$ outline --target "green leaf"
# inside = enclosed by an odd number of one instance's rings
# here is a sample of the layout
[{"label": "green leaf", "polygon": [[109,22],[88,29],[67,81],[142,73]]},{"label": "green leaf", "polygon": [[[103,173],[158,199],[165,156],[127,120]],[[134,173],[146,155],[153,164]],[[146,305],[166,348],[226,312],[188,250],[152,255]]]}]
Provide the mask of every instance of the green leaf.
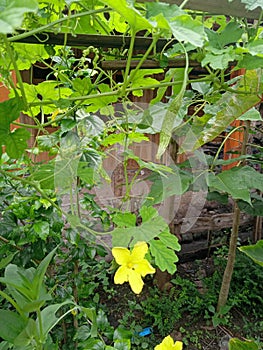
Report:
[{"label": "green leaf", "polygon": [[73,227],[77,227],[81,224],[79,216],[70,214],[67,215],[67,220],[70,224]]},{"label": "green leaf", "polygon": [[[163,69],[144,69],[137,71],[135,75],[132,80],[131,88],[136,88],[148,86],[155,85],[160,83],[160,81],[151,77],[146,77],[149,75],[158,74],[163,73]],[[143,91],[141,90],[137,90],[132,92],[132,94],[135,96],[143,96]],[[131,73],[132,74],[133,70]]]},{"label": "green leaf", "polygon": [[262,119],[261,115],[259,111],[253,107],[238,118],[239,120],[243,120],[258,121],[262,121]]},{"label": "green leaf", "polygon": [[37,234],[42,240],[46,240],[47,236],[48,237],[50,229],[50,226],[48,222],[46,221],[39,221],[34,223],[33,228],[34,230]]},{"label": "green leaf", "polygon": [[263,267],[263,240],[259,240],[255,245],[251,245],[247,246],[239,247],[239,250],[246,254],[248,256],[256,263]]},{"label": "green leaf", "polygon": [[252,340],[248,340],[242,341],[237,338],[231,338],[229,342],[229,350],[259,350],[259,348],[257,344],[253,341]]},{"label": "green leaf", "polygon": [[249,43],[247,47],[249,51],[250,54],[254,56],[255,55],[262,54],[263,48],[263,39],[257,39]]},{"label": "green leaf", "polygon": [[14,257],[18,252],[14,252],[16,253],[11,253],[7,256],[6,257],[1,259],[0,264],[0,269],[2,269],[6,267],[13,259]]},{"label": "green leaf", "polygon": [[140,210],[140,214],[142,218],[142,222],[139,226],[123,228],[117,228],[110,232],[112,236],[112,242],[113,246],[121,246],[126,247],[130,244],[132,246],[139,241],[143,241],[148,242],[152,239],[158,236],[161,232],[166,231],[168,227],[164,219],[160,216],[155,208],[143,207]]},{"label": "green leaf", "polygon": [[[211,141],[224,131],[231,123],[260,102],[260,97],[258,94],[258,90],[260,83],[260,76],[257,71],[247,71],[244,77],[242,77],[234,89],[237,89],[240,93],[235,94],[232,92],[226,92],[214,105],[217,111],[215,115],[210,118],[204,125],[199,135],[196,135],[197,139],[195,143],[194,149],[198,148],[206,143]],[[181,145],[183,151],[190,150],[186,143]],[[244,90],[245,94],[241,94]],[[195,126],[194,122],[192,127]]]},{"label": "green leaf", "polygon": [[131,339],[133,335],[133,332],[129,330],[125,329],[120,326],[117,326],[119,327],[115,329],[113,336],[113,340],[115,340],[120,339],[118,340],[125,339]]},{"label": "green leaf", "polygon": [[78,166],[77,175],[83,182],[90,185],[94,185],[98,180],[99,178],[97,172],[96,173],[93,167],[89,167],[86,162],[79,162]]},{"label": "green leaf", "polygon": [[72,84],[73,88],[76,92],[73,93],[72,97],[80,96],[84,96],[90,94],[93,88],[93,85],[90,78],[88,77],[82,78],[84,79],[78,78],[74,79]]},{"label": "green leaf", "polygon": [[55,171],[54,178],[55,186],[57,190],[57,193],[62,194],[67,193],[71,187],[76,183],[78,166],[80,157],[82,153],[81,145],[79,137],[74,131],[70,131],[61,139],[60,146],[60,150],[59,154],[56,159],[55,166]]},{"label": "green leaf", "polygon": [[238,62],[237,66],[235,67],[238,69],[242,68],[246,68],[247,70],[251,70],[255,69],[262,68],[263,64],[263,57],[255,56],[250,55],[252,54],[245,54]]},{"label": "green leaf", "polygon": [[28,349],[27,345],[28,346],[31,346],[32,339],[38,339],[39,337],[37,329],[36,323],[33,319],[29,319],[25,329],[18,335],[14,341],[14,345],[18,347],[19,347],[19,349],[23,348],[24,349]]},{"label": "green leaf", "polygon": [[81,310],[85,315],[91,322],[92,323],[90,333],[92,338],[97,337],[98,330],[96,329],[98,328],[97,321],[97,317],[95,309],[91,308],[89,308],[81,307]]},{"label": "green leaf", "polygon": [[[184,75],[184,69],[182,68],[174,68],[170,69],[166,72],[165,77],[160,83],[166,83],[172,81],[172,80],[176,82],[177,81],[183,81]],[[167,87],[162,87],[158,88],[156,97],[154,98],[150,101],[150,104],[153,105],[161,101],[167,91]],[[179,84],[173,86],[173,93],[176,94],[180,92],[180,90],[181,86]],[[157,3],[150,3],[153,4],[159,4]],[[149,125],[148,123],[149,127],[151,124]]]},{"label": "green leaf", "polygon": [[0,103],[0,110],[1,126],[1,130],[3,125],[9,130],[9,124],[19,118],[21,110],[22,110],[22,102],[20,98],[12,98],[10,99]]},{"label": "green leaf", "polygon": [[213,49],[212,52],[208,52],[205,56],[201,63],[203,67],[207,65],[208,63],[214,70],[218,69],[222,70],[228,68],[230,62],[234,61],[236,58],[236,53],[233,47],[228,47],[225,49]]},{"label": "green leaf", "polygon": [[31,135],[30,132],[23,128],[18,128],[20,129],[16,129],[12,132],[6,135],[5,143],[6,147],[6,151],[9,157],[15,159],[16,159],[20,158],[23,154],[26,148],[28,147],[27,142]]},{"label": "green leaf", "polygon": [[28,12],[36,12],[38,9],[38,4],[37,0],[22,0],[24,1],[16,0],[8,1],[0,0],[0,33],[5,33],[3,34],[11,33],[17,28],[21,25],[24,18],[24,14]]},{"label": "green leaf", "polygon": [[28,44],[17,43],[13,43],[14,48],[16,57],[16,63],[18,67],[19,70],[25,70],[30,69],[35,62],[39,62],[39,61],[47,59],[50,57],[46,50],[45,51],[44,45],[36,44],[38,45],[26,43]]},{"label": "green leaf", "polygon": [[70,312],[71,311],[66,312],[63,316],[62,314],[59,318],[56,316],[57,311],[63,306],[65,305],[74,304],[71,300],[67,300],[61,303],[50,305],[45,308],[41,311],[41,315],[43,330],[44,335],[47,336],[50,331],[66,314]]},{"label": "green leaf", "polygon": [[24,319],[16,313],[12,311],[6,310],[2,310],[1,308],[0,313],[0,337],[5,340],[9,342],[13,343],[14,339],[20,334],[25,327],[26,323]]},{"label": "green leaf", "polygon": [[181,195],[186,192],[190,185],[192,181],[192,176],[176,167],[173,167],[174,172],[166,174],[163,176],[159,174],[154,174],[149,177],[149,180],[153,182],[149,193],[144,203],[146,206],[150,205],[154,205],[160,203],[167,198],[173,195]]},{"label": "green leaf", "polygon": [[[252,206],[246,202],[240,201],[238,201],[238,206],[240,209],[242,211],[252,216],[263,216],[263,198],[259,196],[256,196],[252,194],[251,196],[252,200]],[[254,198],[255,197],[257,198]]]},{"label": "green leaf", "polygon": [[261,0],[241,0],[241,3],[244,3],[247,10],[252,11],[258,7],[262,7],[260,8],[263,9],[263,1]]},{"label": "green leaf", "polygon": [[147,136],[143,135],[142,133],[136,132],[131,132],[127,134],[123,133],[113,134],[111,134],[105,138],[104,139],[102,142],[102,145],[106,146],[110,146],[115,144],[118,143],[122,145],[124,145],[128,140],[128,144],[132,144],[133,142],[138,143],[142,142],[143,141],[147,141],[149,140]]},{"label": "green leaf", "polygon": [[189,43],[193,44],[195,47],[202,47],[207,37],[206,36],[202,22],[197,19],[193,19],[190,15],[186,14],[181,15],[177,16],[169,23],[173,34],[176,39],[181,42]]},{"label": "green leaf", "polygon": [[[141,115],[141,119],[135,122],[139,123],[138,128],[140,127],[140,123],[144,122],[145,124],[143,130],[143,132],[149,134],[153,134],[160,133],[162,129],[162,125],[164,124],[164,119],[166,115],[168,112],[169,108],[173,101],[166,103],[159,102],[154,105],[149,106],[149,108]],[[180,107],[178,112],[175,116],[174,114],[172,129],[173,130],[179,126],[182,123],[183,119],[187,112],[187,108],[186,104],[183,103]],[[145,119],[145,113],[147,117],[147,113],[148,115],[147,119],[146,117]],[[147,121],[148,119],[148,123],[147,125]]]},{"label": "green leaf", "polygon": [[48,267],[57,249],[58,248],[55,248],[44,258],[38,266],[35,272],[34,277],[32,283],[32,288],[36,297],[36,299],[39,299],[41,294],[41,290],[43,285],[44,279],[45,274]]},{"label": "green leaf", "polygon": [[252,189],[257,189],[261,191],[263,190],[263,174],[261,174],[254,169],[248,166],[242,167],[235,167],[229,170],[224,171],[218,175],[210,174],[208,176],[208,184],[210,188],[223,192],[230,194],[234,199],[240,199],[251,204],[250,191]]},{"label": "green leaf", "polygon": [[156,265],[160,268],[161,272],[166,270],[171,274],[175,273],[175,272],[177,268],[175,264],[179,260],[177,255],[176,255],[172,249],[167,248],[165,244],[161,241],[159,240],[151,240],[150,243],[150,250],[152,255],[154,256]]},{"label": "green leaf", "polygon": [[113,223],[119,227],[119,228],[130,227],[134,227],[136,224],[136,215],[132,213],[128,212],[123,212],[125,213],[118,213],[114,215],[112,219]]},{"label": "green leaf", "polygon": [[186,88],[188,77],[188,68],[189,64],[187,52],[185,50],[186,60],[186,65],[184,71],[184,75],[182,84],[180,88],[180,90],[177,95],[172,101],[167,110],[164,117],[160,134],[160,141],[156,157],[158,160],[162,156],[169,144],[173,130],[174,130],[174,124],[176,120],[181,107],[184,95]]},{"label": "green leaf", "polygon": [[101,118],[95,115],[91,115],[83,110],[78,110],[76,114],[76,115],[78,119],[78,130],[82,137],[90,137],[92,138],[98,136],[103,132],[105,128],[105,124]]},{"label": "green leaf", "polygon": [[218,49],[222,49],[227,45],[236,43],[240,40],[242,35],[244,31],[243,29],[238,22],[234,21],[230,21],[222,31],[216,31],[206,28],[206,32],[208,36],[209,42],[209,44],[208,51],[210,46],[211,47]]},{"label": "green leaf", "polygon": [[178,238],[174,235],[169,232],[170,231],[164,231],[166,232],[162,232],[158,237],[163,244],[167,247],[172,249],[176,251],[180,251],[181,250],[181,246],[178,241]]},{"label": "green leaf", "polygon": [[34,298],[33,292],[31,286],[31,282],[35,271],[34,267],[26,270],[21,268],[14,264],[9,264],[5,270],[4,278],[0,278],[0,282],[6,284],[10,293],[19,305],[21,308],[29,301],[33,300]]},{"label": "green leaf", "polygon": [[[25,83],[23,85],[28,103],[38,103],[38,106],[31,106],[30,110],[34,116],[38,115],[40,113],[40,109],[45,114],[52,114],[57,107],[56,106],[57,101],[62,100],[68,97],[72,94],[72,89],[62,86],[60,82],[49,80],[51,81],[46,81],[42,82],[37,85],[33,85]],[[49,104],[40,105],[43,100],[51,102]],[[11,97],[15,96],[15,92],[12,90],[10,94],[10,98]],[[21,97],[21,90],[17,90],[18,93]]]},{"label": "green leaf", "polygon": [[159,2],[147,2],[146,5],[147,12],[146,13],[147,18],[149,18],[153,24],[153,25],[159,27],[157,28],[169,29],[169,24],[173,19],[176,16],[185,14],[185,12],[178,7],[178,6],[174,4],[172,5],[167,3]]},{"label": "green leaf", "polygon": [[114,343],[114,349],[121,350],[130,350],[131,348],[131,343],[130,339],[117,339]]},{"label": "green leaf", "polygon": [[96,97],[91,98],[87,100],[88,107],[86,107],[86,112],[90,112],[95,113],[99,111],[101,115],[110,115],[114,113],[114,110],[112,106],[113,103],[117,102],[118,98],[117,95],[113,95],[107,96],[103,95],[103,93],[112,93],[112,91],[110,87],[106,84],[100,84],[98,87],[98,92]]},{"label": "green leaf", "polygon": [[10,343],[5,341],[2,341],[0,344],[0,350],[10,350]]},{"label": "green leaf", "polygon": [[121,15],[122,18],[124,18],[135,32],[146,29],[151,29],[152,26],[145,17],[143,17],[141,13],[135,9],[132,5],[132,2],[128,2],[125,0],[102,0],[103,4],[104,3]]},{"label": "green leaf", "polygon": [[39,184],[42,189],[54,189],[54,174],[55,170],[54,165],[52,162],[47,163],[49,164],[43,164],[36,168],[34,172],[30,177],[30,179],[39,183]]}]

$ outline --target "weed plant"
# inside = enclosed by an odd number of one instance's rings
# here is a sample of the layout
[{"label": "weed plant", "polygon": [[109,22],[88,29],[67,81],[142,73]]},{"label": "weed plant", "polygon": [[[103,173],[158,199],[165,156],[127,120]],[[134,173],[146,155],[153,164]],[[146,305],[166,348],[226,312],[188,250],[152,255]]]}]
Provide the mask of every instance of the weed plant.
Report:
[{"label": "weed plant", "polygon": [[[226,306],[219,311],[221,312],[216,312],[216,306],[219,288],[221,284],[222,276],[226,262],[226,249],[222,248],[217,251],[213,257],[213,263],[215,267],[214,273],[210,276],[203,279],[203,292],[200,291],[194,281],[177,275],[171,281],[173,285],[170,291],[162,292],[157,287],[149,288],[147,295],[143,300],[139,301],[127,302],[126,309],[123,313],[123,317],[120,321],[123,327],[135,330],[146,325],[151,326],[155,335],[160,338],[175,331],[179,331],[183,337],[185,345],[192,344],[196,349],[200,349],[202,337],[209,337],[206,331],[200,328],[201,324],[204,328],[223,326],[231,333],[236,332],[244,337],[258,339],[260,344],[259,334],[262,332],[263,316],[263,299],[260,292],[259,287],[262,283],[263,277],[263,273],[261,268],[255,264],[251,263],[250,259],[238,251],[237,256],[234,275],[231,287],[229,300]],[[135,310],[140,310],[140,317],[136,320],[135,316],[136,314]],[[153,334],[145,340],[150,345]],[[138,344],[134,344],[136,350],[140,348]]]}]

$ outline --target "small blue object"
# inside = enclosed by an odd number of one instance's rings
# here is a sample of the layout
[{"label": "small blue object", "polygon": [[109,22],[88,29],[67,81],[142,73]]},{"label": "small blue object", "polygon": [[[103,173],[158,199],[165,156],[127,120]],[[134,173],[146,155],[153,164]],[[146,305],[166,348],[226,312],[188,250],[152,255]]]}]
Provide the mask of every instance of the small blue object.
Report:
[{"label": "small blue object", "polygon": [[142,337],[152,334],[150,333],[152,333],[152,329],[151,327],[147,327],[145,328],[140,332],[137,334]]}]

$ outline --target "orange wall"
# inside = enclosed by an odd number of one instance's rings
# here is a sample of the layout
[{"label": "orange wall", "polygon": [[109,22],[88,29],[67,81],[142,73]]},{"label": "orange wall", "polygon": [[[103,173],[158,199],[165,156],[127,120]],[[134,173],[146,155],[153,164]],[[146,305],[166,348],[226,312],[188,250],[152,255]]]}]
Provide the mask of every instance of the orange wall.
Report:
[{"label": "orange wall", "polygon": [[[8,100],[9,90],[3,85],[4,84],[0,82],[0,102],[2,102]],[[12,72],[12,78],[15,84],[16,84],[16,77],[14,72]],[[15,129],[14,128],[13,124],[12,126],[11,124],[11,130]]]}]

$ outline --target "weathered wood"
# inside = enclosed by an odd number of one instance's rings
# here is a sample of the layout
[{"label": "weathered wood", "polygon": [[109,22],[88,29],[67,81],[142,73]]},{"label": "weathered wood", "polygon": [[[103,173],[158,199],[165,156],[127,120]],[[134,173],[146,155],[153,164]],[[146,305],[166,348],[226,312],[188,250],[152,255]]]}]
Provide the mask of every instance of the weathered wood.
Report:
[{"label": "weathered wood", "polygon": [[[175,221],[174,223],[176,227],[176,232],[180,232],[180,234],[184,234],[186,232],[196,233],[200,232],[209,231],[214,231],[232,227],[233,217],[233,213],[225,213],[221,214],[217,214],[210,216],[201,217],[193,218],[182,218],[179,222]],[[243,214],[240,219],[240,226],[247,224],[252,224],[253,219],[250,215]],[[187,227],[191,227],[188,231]],[[194,225],[192,224],[194,221]]]},{"label": "weathered wood", "polygon": [[[106,70],[120,70],[125,68],[127,64],[127,60],[110,60],[108,61],[104,61],[101,63],[101,67]],[[181,58],[170,60],[168,60],[167,64],[167,68],[176,68],[185,67],[186,63],[185,64],[185,59],[180,57]],[[142,64],[141,68],[149,68],[147,69],[156,68],[160,68],[160,63],[158,60],[148,59]],[[140,61],[138,60],[132,60],[131,63],[131,69],[137,68],[136,67]],[[195,61],[190,61],[189,65],[192,67],[200,67],[200,63],[199,63]]]},{"label": "weathered wood", "polygon": [[[187,9],[201,12],[205,12],[209,14],[224,15],[252,19],[258,19],[260,15],[261,10],[258,6],[254,11],[249,11],[245,8],[245,4],[244,4],[239,0],[234,0],[230,2],[227,0],[189,0],[184,8]],[[171,4],[181,5],[183,1],[181,0],[161,0],[164,2]],[[139,0],[139,2],[145,2],[154,1],[156,0]]]}]

